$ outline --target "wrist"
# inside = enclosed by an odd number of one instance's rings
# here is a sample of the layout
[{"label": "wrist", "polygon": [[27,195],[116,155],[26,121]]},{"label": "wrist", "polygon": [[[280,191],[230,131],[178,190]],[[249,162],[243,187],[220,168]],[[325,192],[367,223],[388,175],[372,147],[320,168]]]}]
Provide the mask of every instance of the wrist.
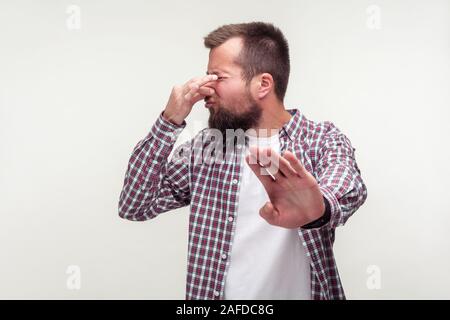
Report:
[{"label": "wrist", "polygon": [[183,124],[184,120],[185,119],[177,119],[177,118],[170,115],[169,113],[169,116],[165,110],[164,110],[162,114],[162,116],[166,121],[170,122],[175,125],[180,126]]},{"label": "wrist", "polygon": [[330,205],[328,201],[325,197],[323,197],[325,208],[323,213],[321,217],[307,224],[302,226],[301,228],[306,229],[318,228],[323,226],[327,224],[330,220],[331,216],[331,210]]}]

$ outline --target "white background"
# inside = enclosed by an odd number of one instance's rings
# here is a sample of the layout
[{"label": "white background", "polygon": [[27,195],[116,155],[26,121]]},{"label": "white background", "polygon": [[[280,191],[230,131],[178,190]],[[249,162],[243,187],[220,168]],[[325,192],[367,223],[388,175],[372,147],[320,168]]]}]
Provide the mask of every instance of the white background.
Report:
[{"label": "white background", "polygon": [[[311,120],[331,120],[349,137],[356,150],[357,161],[368,189],[368,200],[344,226],[337,230],[335,254],[348,299],[450,298],[450,242],[449,157],[450,1],[364,1],[255,1],[89,1],[21,1],[0,2],[0,298],[48,299],[115,298],[183,299],[185,286],[188,208],[168,212],[151,221],[136,223],[118,218],[117,205],[129,156],[136,143],[146,135],[166,103],[172,87],[206,72],[208,52],[203,46],[203,36],[222,24],[260,20],[274,23],[286,34],[291,50],[291,76],[285,103],[288,108],[298,108]],[[188,125],[177,143],[206,126],[207,112],[200,101],[187,119]],[[77,5],[81,10],[81,30],[68,29],[68,5]],[[67,268],[72,265],[79,266],[81,273],[81,289],[69,290]],[[380,272],[380,289],[374,289],[366,284],[374,274],[367,271],[374,265]],[[380,14],[378,24],[373,19],[373,4]]]}]

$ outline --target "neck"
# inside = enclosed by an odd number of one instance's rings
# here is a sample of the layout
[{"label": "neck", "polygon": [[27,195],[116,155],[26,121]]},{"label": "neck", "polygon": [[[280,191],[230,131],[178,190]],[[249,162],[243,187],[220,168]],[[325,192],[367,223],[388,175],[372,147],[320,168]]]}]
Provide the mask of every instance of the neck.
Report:
[{"label": "neck", "polygon": [[264,108],[262,113],[261,118],[258,124],[254,129],[256,130],[256,135],[259,137],[266,137],[271,136],[275,134],[291,119],[291,115],[285,108],[283,104],[281,104],[274,107],[273,105],[268,107]]}]

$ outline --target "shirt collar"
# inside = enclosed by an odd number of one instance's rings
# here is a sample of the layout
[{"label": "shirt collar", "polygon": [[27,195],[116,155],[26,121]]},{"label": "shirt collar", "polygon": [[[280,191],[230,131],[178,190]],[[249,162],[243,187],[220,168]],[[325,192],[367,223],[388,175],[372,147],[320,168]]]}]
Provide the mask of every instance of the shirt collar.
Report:
[{"label": "shirt collar", "polygon": [[291,114],[291,118],[280,130],[280,137],[283,137],[285,134],[292,142],[298,136],[301,131],[302,115],[298,109],[289,109],[285,111],[287,111]]}]

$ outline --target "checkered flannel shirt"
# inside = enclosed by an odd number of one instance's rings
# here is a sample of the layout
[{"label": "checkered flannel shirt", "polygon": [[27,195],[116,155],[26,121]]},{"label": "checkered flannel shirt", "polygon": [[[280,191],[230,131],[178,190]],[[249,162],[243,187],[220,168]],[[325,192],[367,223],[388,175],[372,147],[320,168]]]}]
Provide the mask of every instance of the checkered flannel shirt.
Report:
[{"label": "checkered flannel shirt", "polygon": [[[190,205],[186,299],[205,299],[218,300],[223,299],[225,279],[231,251],[238,209],[241,168],[242,145],[238,143],[232,151],[231,161],[198,161],[203,149],[212,141],[208,137],[208,128],[201,131],[192,139],[173,149],[177,138],[186,125],[185,121],[180,125],[176,125],[164,119],[161,112],[148,135],[136,145],[132,153],[128,166],[119,200],[119,217],[134,221],[142,221],[152,219],[167,211]],[[336,227],[344,225],[348,219],[366,200],[367,191],[355,159],[354,149],[349,140],[332,122],[327,121],[318,123],[308,119],[297,109],[287,110],[293,116],[279,131],[281,153],[288,150],[294,153],[304,166],[317,180],[324,198],[328,201],[331,215],[329,221],[321,227],[310,229],[298,228],[298,239],[305,248],[310,259],[311,287],[311,299],[346,299],[333,253],[333,246]],[[173,156],[168,159],[173,150]]]}]

